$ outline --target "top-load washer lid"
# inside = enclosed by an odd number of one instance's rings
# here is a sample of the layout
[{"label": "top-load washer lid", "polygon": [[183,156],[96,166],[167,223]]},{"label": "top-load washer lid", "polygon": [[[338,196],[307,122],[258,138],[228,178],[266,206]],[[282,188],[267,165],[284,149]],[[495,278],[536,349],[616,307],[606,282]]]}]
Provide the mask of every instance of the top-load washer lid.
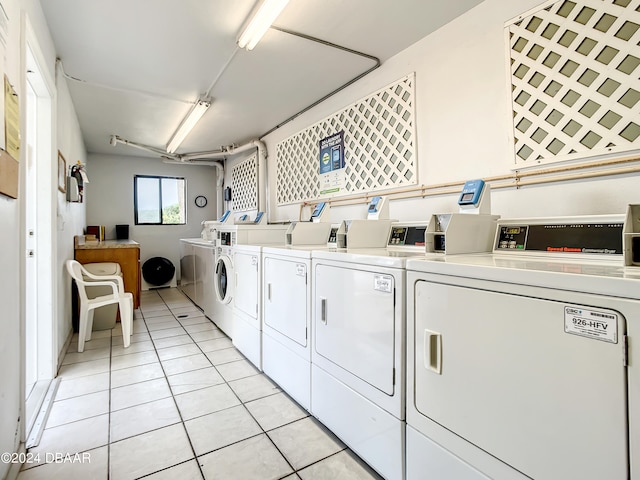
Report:
[{"label": "top-load washer lid", "polygon": [[121,268],[118,263],[110,262],[102,262],[100,263],[91,263],[83,264],[83,267],[90,273],[94,275],[102,276],[109,275],[119,275],[121,272]]}]

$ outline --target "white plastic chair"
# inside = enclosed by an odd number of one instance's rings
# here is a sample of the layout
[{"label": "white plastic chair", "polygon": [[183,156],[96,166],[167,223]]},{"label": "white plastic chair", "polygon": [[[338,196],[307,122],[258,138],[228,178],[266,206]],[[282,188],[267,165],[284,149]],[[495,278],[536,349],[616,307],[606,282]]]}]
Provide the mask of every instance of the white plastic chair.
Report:
[{"label": "white plastic chair", "polygon": [[[117,275],[95,275],[86,270],[77,260],[67,260],[66,265],[69,274],[76,281],[80,303],[79,326],[78,352],[83,352],[85,341],[90,341],[92,332],[94,309],[111,304],[118,303],[119,305],[124,347],[129,347],[133,321],[133,295],[129,292],[125,292],[122,278]],[[112,287],[113,293],[89,299],[86,292],[85,287],[89,287],[103,285]],[[88,282],[83,279],[83,274],[94,281]]]}]

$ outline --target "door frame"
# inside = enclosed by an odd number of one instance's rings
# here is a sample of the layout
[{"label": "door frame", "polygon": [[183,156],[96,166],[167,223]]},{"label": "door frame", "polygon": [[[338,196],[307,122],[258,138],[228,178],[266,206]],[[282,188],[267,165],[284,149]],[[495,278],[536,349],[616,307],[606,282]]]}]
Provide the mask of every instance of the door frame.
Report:
[{"label": "door frame", "polygon": [[[27,196],[23,194],[21,200],[21,217],[20,250],[24,255],[20,264],[20,296],[21,300],[20,329],[22,347],[21,364],[21,416],[24,420],[21,426],[21,441],[26,442],[42,408],[50,384],[56,373],[57,367],[56,334],[55,327],[58,318],[56,277],[57,253],[57,177],[56,132],[56,91],[55,80],[51,76],[37,37],[27,15],[23,13],[21,24],[21,84],[20,111],[26,112],[28,71],[37,71],[39,75],[33,83],[38,98],[37,133],[37,156],[35,160],[37,173],[36,188],[38,195],[36,203],[36,228],[35,259],[37,263],[37,278],[29,280],[26,275],[27,248],[26,209]],[[37,309],[37,338],[35,342],[38,354],[37,365],[37,398],[26,398],[26,359],[28,343],[26,337],[26,300],[27,282],[36,281],[38,290]],[[26,115],[21,115],[20,128],[22,132],[21,151],[27,152],[27,128]],[[21,186],[24,193],[26,185],[26,154],[21,154]]]}]

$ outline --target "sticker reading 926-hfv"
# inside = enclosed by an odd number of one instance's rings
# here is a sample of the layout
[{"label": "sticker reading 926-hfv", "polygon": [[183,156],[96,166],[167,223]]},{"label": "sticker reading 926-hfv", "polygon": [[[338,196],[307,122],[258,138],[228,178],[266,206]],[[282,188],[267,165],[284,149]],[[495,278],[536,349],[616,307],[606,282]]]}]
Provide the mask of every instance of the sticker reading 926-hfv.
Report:
[{"label": "sticker reading 926-hfv", "polygon": [[611,343],[618,343],[618,314],[612,311],[587,309],[577,306],[565,306],[565,312],[564,317],[566,333],[577,335]]}]

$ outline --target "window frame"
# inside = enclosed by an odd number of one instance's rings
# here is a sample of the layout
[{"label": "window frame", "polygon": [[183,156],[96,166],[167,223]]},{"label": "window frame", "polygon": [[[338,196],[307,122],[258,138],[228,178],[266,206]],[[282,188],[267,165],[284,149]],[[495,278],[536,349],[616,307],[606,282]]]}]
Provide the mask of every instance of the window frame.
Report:
[{"label": "window frame", "polygon": [[[172,226],[187,225],[187,183],[186,178],[177,176],[152,175],[140,174],[134,174],[134,224],[137,226],[143,226],[147,225],[154,226]],[[183,193],[184,207],[184,223],[164,223],[162,213],[163,209],[162,196],[162,180],[164,179],[182,180],[184,183]],[[138,178],[149,179],[156,179],[159,185],[158,192],[159,196],[158,201],[160,216],[160,222],[148,222],[140,223],[139,219],[138,204]]]}]

